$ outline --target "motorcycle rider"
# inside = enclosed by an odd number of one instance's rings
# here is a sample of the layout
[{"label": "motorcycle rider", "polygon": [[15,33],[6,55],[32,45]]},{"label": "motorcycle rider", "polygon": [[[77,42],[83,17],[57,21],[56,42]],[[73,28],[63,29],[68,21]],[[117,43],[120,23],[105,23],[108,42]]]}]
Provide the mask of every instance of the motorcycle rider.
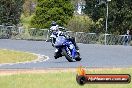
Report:
[{"label": "motorcycle rider", "polygon": [[[61,31],[58,29],[63,27],[59,27],[59,25],[56,25],[58,24],[54,21],[52,21],[50,31],[51,32],[51,36],[49,36],[53,38],[53,42],[55,45],[56,38],[61,35],[62,35],[72,42],[74,44],[75,48],[77,51],[78,52],[79,52],[79,48],[76,43],[75,40],[75,38],[73,37],[69,37],[71,36],[66,35]],[[57,56],[58,50],[56,50],[55,53],[54,57],[55,57],[56,60],[58,58],[56,57],[60,57],[62,56]]]},{"label": "motorcycle rider", "polygon": [[58,24],[54,21],[52,21],[50,31],[51,33],[50,38],[53,38],[52,44],[53,42],[55,45],[56,38],[60,33],[61,35],[61,31],[59,31],[59,25],[56,25]]}]

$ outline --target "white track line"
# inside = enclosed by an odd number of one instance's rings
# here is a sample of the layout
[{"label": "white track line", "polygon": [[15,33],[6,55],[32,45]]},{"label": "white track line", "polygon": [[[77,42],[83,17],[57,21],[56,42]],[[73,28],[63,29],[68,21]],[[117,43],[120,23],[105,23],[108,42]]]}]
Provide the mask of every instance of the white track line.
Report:
[{"label": "white track line", "polygon": [[[34,60],[30,61],[19,62],[13,63],[6,63],[0,64],[0,66],[6,65],[10,65],[21,64],[34,63],[40,62],[44,62],[50,59],[49,57],[44,55],[34,53],[24,52],[26,53],[32,54],[37,56],[38,58]],[[23,52],[24,51],[17,51],[19,52]],[[4,49],[2,50],[6,50],[8,49]],[[16,50],[12,50],[10,51],[14,51]]]}]

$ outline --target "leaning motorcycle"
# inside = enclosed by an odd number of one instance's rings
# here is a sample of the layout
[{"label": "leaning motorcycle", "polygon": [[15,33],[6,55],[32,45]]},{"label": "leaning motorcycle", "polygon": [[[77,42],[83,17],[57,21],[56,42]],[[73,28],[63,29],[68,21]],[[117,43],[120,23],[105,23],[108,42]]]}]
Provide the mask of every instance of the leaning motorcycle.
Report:
[{"label": "leaning motorcycle", "polygon": [[55,48],[57,48],[55,52],[55,56],[54,54],[55,59],[59,58],[60,57],[65,56],[66,59],[70,62],[76,61],[80,61],[81,60],[80,53],[76,51],[78,50],[75,49],[74,43],[73,45],[72,42],[64,37],[65,36],[58,36],[56,39],[56,41],[54,45]]}]

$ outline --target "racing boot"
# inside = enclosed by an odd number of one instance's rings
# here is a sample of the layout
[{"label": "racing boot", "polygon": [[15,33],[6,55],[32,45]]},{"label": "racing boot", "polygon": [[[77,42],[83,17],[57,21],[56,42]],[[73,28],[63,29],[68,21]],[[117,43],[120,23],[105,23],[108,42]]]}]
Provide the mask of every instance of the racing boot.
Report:
[{"label": "racing boot", "polygon": [[62,57],[62,54],[61,53],[57,48],[54,54],[54,58],[56,59],[60,57]]}]

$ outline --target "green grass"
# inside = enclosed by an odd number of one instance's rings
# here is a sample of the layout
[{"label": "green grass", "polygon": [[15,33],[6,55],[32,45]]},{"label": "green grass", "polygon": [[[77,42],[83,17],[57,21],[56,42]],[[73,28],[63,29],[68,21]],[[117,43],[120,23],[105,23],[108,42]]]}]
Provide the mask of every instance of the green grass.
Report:
[{"label": "green grass", "polygon": [[8,50],[1,50],[0,48],[0,64],[3,63],[11,63],[20,62],[29,61],[37,59],[37,56],[29,53],[16,51]]},{"label": "green grass", "polygon": [[[2,76],[1,74],[0,79],[0,88],[130,88],[132,87],[132,83],[128,84],[86,84],[83,86],[78,85],[76,81],[76,73],[74,72],[59,72],[58,70],[58,73],[48,73],[34,74],[36,73],[32,74],[31,73],[29,74],[20,74],[12,75]],[[115,69],[103,70],[88,70],[88,73],[90,74],[94,74],[96,73],[101,74],[105,73],[104,74],[114,73],[112,74],[128,74],[132,75],[132,68],[128,68],[130,69],[117,69],[113,70]]]}]

